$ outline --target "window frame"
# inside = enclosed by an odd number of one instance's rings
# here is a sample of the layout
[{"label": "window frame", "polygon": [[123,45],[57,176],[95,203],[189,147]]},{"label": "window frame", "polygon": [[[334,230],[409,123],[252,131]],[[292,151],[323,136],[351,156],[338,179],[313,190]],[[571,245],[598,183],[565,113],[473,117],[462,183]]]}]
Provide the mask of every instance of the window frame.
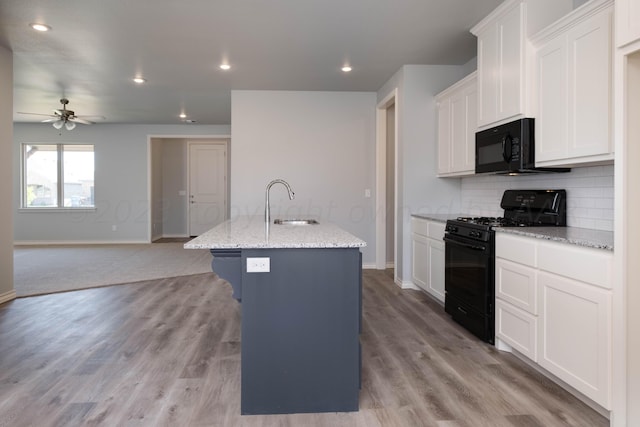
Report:
[{"label": "window frame", "polygon": [[[65,212],[63,211],[76,212],[84,211],[91,212],[96,212],[95,193],[94,196],[94,206],[64,206],[64,147],[76,145],[85,146],[91,146],[94,157],[94,192],[95,190],[95,144],[87,143],[49,143],[24,142],[20,144],[20,163],[21,167],[20,176],[20,195],[19,212],[44,212],[48,211],[53,212]],[[56,202],[58,206],[27,206],[27,165],[26,146],[54,146],[57,153],[57,171],[57,198]]]}]

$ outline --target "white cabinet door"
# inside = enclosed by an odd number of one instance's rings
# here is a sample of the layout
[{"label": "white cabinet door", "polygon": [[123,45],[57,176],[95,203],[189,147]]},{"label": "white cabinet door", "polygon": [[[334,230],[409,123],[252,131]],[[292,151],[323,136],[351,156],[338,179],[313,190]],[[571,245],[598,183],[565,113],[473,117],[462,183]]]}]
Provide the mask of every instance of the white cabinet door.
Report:
[{"label": "white cabinet door", "polygon": [[559,32],[548,31],[552,35],[541,43],[536,53],[536,74],[538,109],[536,124],[536,164],[540,166],[577,165],[613,160],[613,143],[611,135],[612,100],[612,10],[610,6],[606,7],[590,15],[583,12]]},{"label": "white cabinet door", "polygon": [[543,367],[582,393],[607,409],[611,408],[610,396],[611,348],[611,292],[570,279],[540,271],[538,278],[540,309],[538,338],[539,346],[538,363]]},{"label": "white cabinet door", "polygon": [[451,101],[449,97],[438,100],[438,174],[445,174],[450,172],[451,166],[450,157],[451,159],[451,153],[450,149],[451,145],[451,118],[450,109]]},{"label": "white cabinet door", "polygon": [[477,119],[476,115],[477,105],[477,91],[475,82],[470,82],[473,84],[468,84],[452,97],[451,102],[451,171],[460,173],[463,172],[475,172],[475,133],[477,129]]},{"label": "white cabinet door", "polygon": [[616,39],[617,37],[616,46],[622,46],[640,40],[640,0],[615,0],[616,14]]},{"label": "white cabinet door", "polygon": [[445,295],[444,281],[445,263],[445,248],[444,241],[440,241],[433,239],[428,239],[427,246],[429,267],[428,268],[429,279],[428,282],[428,292],[440,301],[444,303]]},{"label": "white cabinet door", "polygon": [[535,158],[537,162],[566,158],[568,154],[568,118],[568,60],[566,36],[562,36],[548,43],[538,51],[537,56],[538,117],[536,121],[536,147]]},{"label": "white cabinet door", "polygon": [[478,126],[484,126],[523,113],[524,99],[524,62],[525,56],[524,33],[524,5],[520,3],[514,3],[512,7],[500,16],[493,25],[488,26],[478,35]]},{"label": "white cabinet door", "polygon": [[509,118],[524,113],[524,74],[525,70],[524,15],[524,5],[520,4],[507,12],[498,24],[498,30],[500,43],[498,47],[499,71],[498,83],[497,120]]},{"label": "white cabinet door", "polygon": [[498,30],[496,26],[490,26],[483,32],[478,35],[477,59],[478,75],[478,93],[479,97],[478,106],[478,126],[486,125],[497,121],[497,108],[498,74],[500,73],[498,48],[499,42]]},{"label": "white cabinet door", "polygon": [[570,78],[568,82],[570,86],[569,125],[569,152],[572,157],[579,157],[613,153],[611,136],[612,96],[612,80],[611,76],[612,64],[612,11],[610,9],[578,25],[568,32],[568,53],[570,60]]},{"label": "white cabinet door", "polygon": [[428,290],[429,271],[428,258],[428,239],[421,235],[412,232],[412,278],[413,284],[425,290]]},{"label": "white cabinet door", "polygon": [[476,73],[472,73],[437,95],[438,115],[438,174],[442,176],[459,176],[473,174],[475,170],[475,133],[477,129],[477,84]]}]

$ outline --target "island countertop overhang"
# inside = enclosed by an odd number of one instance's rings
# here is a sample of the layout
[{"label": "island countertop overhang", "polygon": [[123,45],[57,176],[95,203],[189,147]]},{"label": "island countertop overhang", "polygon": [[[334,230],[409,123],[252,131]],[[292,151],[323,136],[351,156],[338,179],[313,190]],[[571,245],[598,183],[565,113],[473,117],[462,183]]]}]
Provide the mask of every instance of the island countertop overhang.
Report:
[{"label": "island countertop overhang", "polygon": [[268,231],[263,216],[239,216],[222,223],[183,245],[185,249],[260,249],[293,248],[357,248],[366,246],[366,242],[356,237],[334,224],[326,221],[319,220],[319,224],[301,225],[285,225],[269,224]]}]

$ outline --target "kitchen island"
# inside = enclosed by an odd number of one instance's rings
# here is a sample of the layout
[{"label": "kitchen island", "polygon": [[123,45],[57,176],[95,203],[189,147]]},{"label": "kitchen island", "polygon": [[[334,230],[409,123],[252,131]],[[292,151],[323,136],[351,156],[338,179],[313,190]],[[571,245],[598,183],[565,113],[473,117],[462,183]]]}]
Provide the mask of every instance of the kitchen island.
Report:
[{"label": "kitchen island", "polygon": [[265,225],[264,217],[235,217],[185,244],[186,249],[210,249],[214,257],[212,263],[213,271],[234,285],[234,297],[241,302],[242,323],[241,354],[241,414],[268,414],[357,411],[360,385],[361,254],[360,250],[366,243],[334,225],[326,223],[303,225]]}]

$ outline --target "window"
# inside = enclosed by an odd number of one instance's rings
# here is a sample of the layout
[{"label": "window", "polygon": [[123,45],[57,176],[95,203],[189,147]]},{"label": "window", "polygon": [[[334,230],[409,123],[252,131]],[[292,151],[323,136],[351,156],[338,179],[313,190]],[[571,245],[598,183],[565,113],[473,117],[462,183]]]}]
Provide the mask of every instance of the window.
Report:
[{"label": "window", "polygon": [[94,191],[94,145],[41,144],[22,144],[23,176],[22,208],[95,208]]}]

